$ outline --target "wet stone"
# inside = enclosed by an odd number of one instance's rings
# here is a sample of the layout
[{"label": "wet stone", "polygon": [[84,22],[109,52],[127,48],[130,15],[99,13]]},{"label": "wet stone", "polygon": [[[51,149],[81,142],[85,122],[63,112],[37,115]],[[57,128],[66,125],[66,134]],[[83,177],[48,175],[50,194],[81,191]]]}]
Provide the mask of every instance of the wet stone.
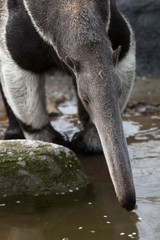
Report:
[{"label": "wet stone", "polygon": [[88,181],[81,168],[78,160],[75,154],[70,150],[62,146],[50,143],[45,143],[40,141],[18,140],[12,140],[10,141],[0,141],[0,197],[4,196],[8,196],[28,194],[30,195],[51,194],[58,193],[58,194],[71,192],[75,191],[79,188],[84,187],[88,182]]}]

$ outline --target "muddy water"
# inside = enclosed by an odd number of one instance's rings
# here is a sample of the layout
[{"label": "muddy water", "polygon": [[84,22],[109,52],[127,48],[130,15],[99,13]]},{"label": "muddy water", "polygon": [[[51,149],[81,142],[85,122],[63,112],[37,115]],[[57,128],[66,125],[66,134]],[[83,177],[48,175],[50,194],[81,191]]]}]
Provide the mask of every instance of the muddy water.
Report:
[{"label": "muddy water", "polygon": [[[135,211],[129,212],[121,208],[116,198],[103,155],[85,156],[81,155],[79,156],[83,168],[92,183],[80,191],[65,195],[53,196],[17,197],[10,199],[4,196],[0,201],[0,240],[91,240],[128,240],[126,239],[160,240],[160,115],[156,114],[149,115],[131,114],[126,113],[123,118],[123,122],[128,144],[137,196],[137,205]],[[77,123],[77,112],[74,98],[59,105],[59,110],[64,114],[51,122],[60,132],[66,132],[70,137],[81,128],[79,121]],[[7,124],[7,119],[1,115],[1,121],[0,132],[2,136]]]}]

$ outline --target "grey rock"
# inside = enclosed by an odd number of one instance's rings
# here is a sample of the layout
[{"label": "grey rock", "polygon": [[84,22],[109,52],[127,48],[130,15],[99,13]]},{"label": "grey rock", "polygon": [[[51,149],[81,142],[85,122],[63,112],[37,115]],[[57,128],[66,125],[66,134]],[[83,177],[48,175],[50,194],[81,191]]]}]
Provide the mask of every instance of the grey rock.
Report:
[{"label": "grey rock", "polygon": [[40,141],[18,140],[12,140],[10,141],[0,141],[0,197],[5,196],[21,195],[25,194],[30,195],[51,194],[55,193],[59,194],[62,193],[71,192],[75,190],[85,186],[88,182],[88,181],[81,168],[78,160],[75,154],[70,150],[62,146],[50,143],[45,143]]}]

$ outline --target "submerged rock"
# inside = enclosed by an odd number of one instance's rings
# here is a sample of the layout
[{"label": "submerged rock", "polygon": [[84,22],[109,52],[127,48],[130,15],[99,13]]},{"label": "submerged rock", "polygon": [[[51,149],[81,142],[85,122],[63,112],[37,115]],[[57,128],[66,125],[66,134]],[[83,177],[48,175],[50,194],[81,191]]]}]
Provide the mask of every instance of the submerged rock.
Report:
[{"label": "submerged rock", "polygon": [[13,140],[9,141],[0,141],[0,197],[5,195],[6,196],[29,194],[36,195],[40,194],[61,193],[71,192],[81,187],[85,186],[88,182],[86,177],[83,172],[81,168],[78,160],[75,154],[70,150],[62,146],[50,143],[47,143],[39,141],[17,140]]}]

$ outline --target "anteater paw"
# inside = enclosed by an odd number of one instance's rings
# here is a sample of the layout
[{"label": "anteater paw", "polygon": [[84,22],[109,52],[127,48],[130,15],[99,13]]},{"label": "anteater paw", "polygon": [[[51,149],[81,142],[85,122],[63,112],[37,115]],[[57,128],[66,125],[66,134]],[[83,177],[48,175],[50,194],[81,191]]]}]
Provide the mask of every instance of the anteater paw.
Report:
[{"label": "anteater paw", "polygon": [[75,134],[72,139],[71,143],[72,149],[79,152],[91,154],[92,153],[100,153],[102,152],[102,148],[101,144],[97,131],[95,127],[91,127],[86,130],[84,130],[80,132]]},{"label": "anteater paw", "polygon": [[17,127],[18,128],[14,128],[8,127],[8,128],[5,133],[4,138],[4,140],[20,139],[24,139],[25,138],[23,133],[21,129]]}]

